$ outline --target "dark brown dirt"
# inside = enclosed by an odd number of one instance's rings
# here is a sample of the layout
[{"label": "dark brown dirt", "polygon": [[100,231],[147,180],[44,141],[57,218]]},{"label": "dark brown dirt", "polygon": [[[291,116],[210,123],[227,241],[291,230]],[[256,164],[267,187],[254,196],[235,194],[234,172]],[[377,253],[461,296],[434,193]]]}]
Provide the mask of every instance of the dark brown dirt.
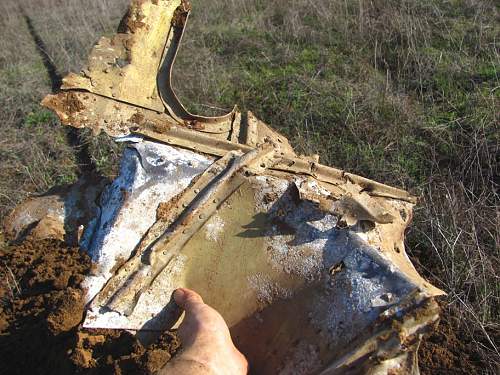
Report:
[{"label": "dark brown dirt", "polygon": [[173,333],[165,332],[155,343],[148,347],[144,347],[128,332],[112,330],[86,330],[81,328],[84,310],[83,289],[79,286],[85,276],[92,268],[90,259],[76,248],[70,248],[60,241],[52,240],[26,242],[16,246],[3,246],[0,250],[0,359],[0,374],[7,374],[147,374],[155,372],[167,362],[179,347],[179,342]]},{"label": "dark brown dirt", "polygon": [[459,324],[450,312],[443,309],[440,323],[435,330],[425,336],[419,350],[419,364],[421,375],[446,374],[480,374],[485,372],[485,364],[481,361],[481,357],[477,351],[477,346],[468,339],[465,335],[463,329],[460,329]]},{"label": "dark brown dirt", "polygon": [[[493,353],[489,355],[480,351],[481,346],[485,348],[491,347],[488,342],[476,343],[472,338],[470,330],[474,328],[464,317],[464,312],[449,302],[445,296],[440,300],[441,310],[439,326],[425,336],[419,350],[419,367],[422,375],[441,374],[487,374],[500,373],[498,365]],[[442,273],[433,255],[429,255],[425,250],[421,252],[415,251],[411,259],[418,272],[435,285],[440,285],[440,281],[433,276]],[[491,330],[489,334],[494,342],[500,342],[500,330]],[[485,337],[476,333],[476,337]],[[492,358],[489,362],[484,358]]]}]

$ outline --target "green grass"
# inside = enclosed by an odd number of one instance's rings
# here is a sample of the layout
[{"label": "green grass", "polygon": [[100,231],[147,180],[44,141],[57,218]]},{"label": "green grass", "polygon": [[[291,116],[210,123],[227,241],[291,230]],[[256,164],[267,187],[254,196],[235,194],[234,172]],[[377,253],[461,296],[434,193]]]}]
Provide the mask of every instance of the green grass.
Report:
[{"label": "green grass", "polygon": [[[245,7],[248,13],[239,16],[239,22],[230,22],[231,8],[226,22],[221,22],[217,6],[208,6],[214,12],[196,11],[190,26],[193,34],[199,33],[181,55],[179,65],[194,70],[206,56],[204,52],[198,59],[190,52],[194,49],[206,50],[214,67],[212,73],[218,79],[208,88],[184,88],[187,77],[178,70],[178,86],[185,103],[194,111],[205,112],[207,107],[231,107],[235,102],[243,109],[250,109],[290,138],[300,153],[320,153],[323,161],[383,181],[417,191],[439,169],[458,168],[464,152],[475,146],[469,144],[469,128],[481,120],[485,136],[492,137],[498,100],[491,91],[499,82],[492,59],[498,59],[494,44],[488,53],[476,50],[478,41],[487,46],[493,44],[499,27],[493,27],[495,16],[482,13],[488,24],[478,37],[476,14],[469,9],[467,15],[457,12],[463,4],[450,4],[431,1],[419,3],[376,2],[372,9],[366,10],[363,28],[356,24],[359,8],[351,3],[345,12],[337,2],[329,3],[325,12],[312,12],[297,0],[290,7],[297,5],[302,20],[295,30],[289,30],[294,19],[283,10],[283,4],[264,6],[255,2]],[[344,17],[335,18],[331,15],[338,10]],[[197,13],[204,20],[196,24]]]}]

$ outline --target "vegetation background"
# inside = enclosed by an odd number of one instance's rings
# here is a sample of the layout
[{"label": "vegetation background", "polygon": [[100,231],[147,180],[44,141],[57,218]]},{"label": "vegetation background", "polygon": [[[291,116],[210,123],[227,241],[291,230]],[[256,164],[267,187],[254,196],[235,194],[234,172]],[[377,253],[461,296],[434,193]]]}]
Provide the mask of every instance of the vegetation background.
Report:
[{"label": "vegetation background", "polygon": [[[320,154],[323,162],[408,190],[420,197],[407,238],[407,251],[421,273],[449,294],[442,302],[443,312],[442,330],[430,337],[424,351],[449,356],[449,362],[435,358],[434,367],[422,367],[422,373],[466,373],[463,362],[473,363],[478,373],[499,373],[500,305],[499,262],[500,222],[499,199],[500,28],[500,4],[493,0],[205,0],[193,0],[193,10],[175,71],[175,87],[182,101],[192,110],[206,115],[237,104],[242,110],[252,110],[257,116],[288,136],[299,152]],[[38,104],[43,96],[57,88],[61,77],[69,71],[80,71],[88,53],[100,36],[113,34],[130,0],[1,0],[0,5],[0,155],[0,217],[29,194],[42,193],[56,184],[72,183],[82,171],[92,168],[113,177],[121,149],[104,135],[96,139],[88,134],[61,127],[55,116]]]}]

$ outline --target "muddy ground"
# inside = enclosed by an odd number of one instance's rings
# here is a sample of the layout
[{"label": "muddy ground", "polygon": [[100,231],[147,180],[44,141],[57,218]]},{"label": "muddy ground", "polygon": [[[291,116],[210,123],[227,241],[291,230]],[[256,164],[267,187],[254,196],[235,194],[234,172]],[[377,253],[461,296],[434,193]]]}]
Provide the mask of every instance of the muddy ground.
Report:
[{"label": "muddy ground", "polygon": [[[84,311],[83,291],[80,285],[85,275],[92,270],[91,262],[87,255],[56,240],[46,240],[34,242],[27,241],[18,245],[0,248],[0,359],[0,374],[71,374],[75,373],[96,374],[150,374],[158,370],[176,353],[180,344],[174,333],[165,332],[156,343],[144,348],[129,332],[108,330],[86,330],[80,327]],[[437,330],[428,337],[420,349],[420,366],[422,374],[472,374],[481,373],[480,363],[474,352],[453,327],[452,323],[445,315]]]}]

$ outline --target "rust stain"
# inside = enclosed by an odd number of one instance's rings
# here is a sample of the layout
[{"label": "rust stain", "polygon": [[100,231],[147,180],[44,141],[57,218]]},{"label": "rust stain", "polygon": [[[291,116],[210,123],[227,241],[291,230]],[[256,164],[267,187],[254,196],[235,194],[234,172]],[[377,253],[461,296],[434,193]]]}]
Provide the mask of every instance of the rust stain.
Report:
[{"label": "rust stain", "polygon": [[185,0],[183,0],[180,5],[176,9],[172,18],[171,24],[174,27],[183,29],[186,22],[188,14],[191,9],[191,5],[189,1]]},{"label": "rust stain", "polygon": [[166,123],[167,122],[152,121],[148,121],[144,123],[145,127],[146,127],[156,132],[162,133],[170,129],[171,128],[170,124]]},{"label": "rust stain", "polygon": [[166,221],[170,220],[172,209],[177,205],[179,201],[182,196],[182,192],[181,192],[168,201],[166,202],[161,202],[158,207],[156,212],[156,216],[157,220]]},{"label": "rust stain", "polygon": [[143,125],[145,122],[145,117],[142,113],[138,112],[137,112],[131,116],[129,120],[129,122],[131,122],[138,125]]},{"label": "rust stain", "polygon": [[123,257],[120,257],[116,259],[116,264],[111,268],[110,272],[114,274],[114,273],[128,260]]},{"label": "rust stain", "polygon": [[66,96],[64,103],[65,108],[68,112],[72,114],[78,112],[79,112],[85,109],[85,107],[81,101],[80,101],[75,93],[71,91],[69,91]]},{"label": "rust stain", "polygon": [[134,0],[130,6],[127,13],[120,23],[119,32],[128,33],[135,33],[137,30],[147,26],[143,21],[145,17],[142,11],[141,6],[146,0]]},{"label": "rust stain", "polygon": [[194,130],[203,130],[205,129],[205,125],[201,122],[196,120],[184,120],[184,125],[188,128]]}]

